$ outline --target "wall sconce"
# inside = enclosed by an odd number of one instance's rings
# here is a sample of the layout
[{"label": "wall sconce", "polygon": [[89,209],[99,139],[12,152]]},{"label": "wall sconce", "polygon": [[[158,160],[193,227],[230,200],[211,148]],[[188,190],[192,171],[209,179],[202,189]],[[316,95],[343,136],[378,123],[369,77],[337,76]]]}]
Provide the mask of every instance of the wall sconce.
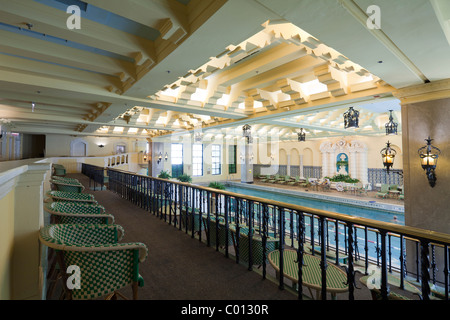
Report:
[{"label": "wall sconce", "polygon": [[396,154],[396,151],[390,147],[390,143],[389,140],[386,144],[386,147],[384,148],[380,151],[382,158],[383,164],[386,169],[386,170],[388,174],[391,167],[392,167],[394,163],[394,159]]},{"label": "wall sconce", "polygon": [[144,152],[143,157],[144,162],[146,162],[148,158],[148,156],[146,152],[145,154]]},{"label": "wall sconce", "polygon": [[350,128],[357,128],[360,126],[358,125],[359,119],[359,111],[353,109],[353,107],[349,107],[349,110],[343,114],[344,118],[344,127],[345,129]]},{"label": "wall sconce", "polygon": [[203,133],[201,132],[196,132],[194,135],[194,141],[197,142],[202,142],[203,138]]},{"label": "wall sconce", "polygon": [[103,148],[105,146],[103,144],[99,144],[98,146],[99,148]]},{"label": "wall sconce", "polygon": [[159,164],[161,162],[162,158],[162,152],[160,152],[158,157],[157,164]]},{"label": "wall sconce", "polygon": [[168,161],[168,154],[166,151],[165,155],[164,159],[165,157],[165,161]]},{"label": "wall sconce", "polygon": [[431,187],[434,187],[436,182],[436,177],[435,170],[437,165],[437,161],[441,151],[436,147],[434,147],[430,142],[434,139],[429,138],[424,140],[427,141],[427,145],[418,149],[419,156],[421,160],[421,164],[422,168],[426,171],[427,178]]},{"label": "wall sconce", "polygon": [[394,110],[388,110],[390,111],[389,122],[385,124],[386,134],[387,135],[396,135],[397,133],[397,131],[398,123],[395,123],[393,120],[392,111]]}]

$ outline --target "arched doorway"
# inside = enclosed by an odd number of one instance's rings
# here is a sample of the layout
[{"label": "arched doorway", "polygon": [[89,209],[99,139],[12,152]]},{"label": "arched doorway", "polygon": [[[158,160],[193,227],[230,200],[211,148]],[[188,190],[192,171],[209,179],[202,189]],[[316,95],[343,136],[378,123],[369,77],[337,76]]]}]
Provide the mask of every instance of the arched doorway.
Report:
[{"label": "arched doorway", "polygon": [[76,139],[71,142],[70,151],[71,156],[76,157],[85,157],[87,154],[87,143],[81,139]]}]

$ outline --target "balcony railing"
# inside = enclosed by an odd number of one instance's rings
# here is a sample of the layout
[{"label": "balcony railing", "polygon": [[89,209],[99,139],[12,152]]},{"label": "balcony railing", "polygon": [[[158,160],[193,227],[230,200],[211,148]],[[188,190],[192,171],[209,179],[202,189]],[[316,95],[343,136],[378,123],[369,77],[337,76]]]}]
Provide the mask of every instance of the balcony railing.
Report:
[{"label": "balcony railing", "polygon": [[[321,285],[322,299],[326,299],[327,280],[326,271],[329,261],[328,252],[334,251],[333,264],[344,264],[347,272],[348,296],[349,300],[354,300],[355,278],[355,263],[363,264],[366,275],[371,264],[379,266],[381,270],[381,283],[380,290],[382,299],[388,299],[389,295],[388,274],[394,270],[400,273],[400,289],[404,288],[405,279],[407,275],[414,277],[420,285],[421,299],[428,300],[431,296],[430,284],[444,287],[443,299],[448,300],[449,277],[448,248],[450,241],[450,235],[426,230],[300,206],[191,184],[144,176],[108,167],[109,189],[156,216],[209,246],[215,246],[218,251],[221,243],[230,244],[230,231],[245,235],[248,242],[246,247],[249,252],[244,253],[237,250],[233,253],[237,263],[245,257],[248,262],[248,269],[252,270],[254,265],[253,242],[257,233],[262,242],[261,262],[263,279],[267,277],[267,244],[273,239],[279,239],[278,250],[282,262],[283,254],[288,246],[295,249],[297,253],[297,261],[302,261],[308,247],[312,255],[320,255],[320,266],[322,277]],[[298,267],[298,298],[302,300],[302,263]],[[279,273],[279,288],[284,288],[284,267],[281,262]],[[395,240],[399,264],[392,264],[393,246]],[[222,248],[226,257],[230,257],[229,246],[225,245]],[[369,252],[369,243],[375,246],[375,258]],[[223,229],[219,230],[219,224],[215,221],[221,221]],[[234,241],[238,242],[245,238],[236,237]],[[340,262],[345,254],[346,263]]]}]

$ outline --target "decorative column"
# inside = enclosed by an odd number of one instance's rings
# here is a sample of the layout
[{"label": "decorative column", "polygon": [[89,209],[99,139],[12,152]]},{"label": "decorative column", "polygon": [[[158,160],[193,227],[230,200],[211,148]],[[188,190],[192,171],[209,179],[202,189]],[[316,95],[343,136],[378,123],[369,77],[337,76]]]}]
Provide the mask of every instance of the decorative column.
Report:
[{"label": "decorative column", "polygon": [[357,152],[353,150],[348,153],[350,153],[349,160],[349,175],[354,179],[358,177],[357,169],[358,163],[358,159],[356,153]]},{"label": "decorative column", "polygon": [[51,171],[51,163],[44,163],[42,164],[30,164],[27,171],[20,175],[15,188],[14,195],[15,199],[14,218],[14,245],[11,263],[12,267],[12,300],[42,299],[42,293],[44,274],[44,267],[40,265],[41,251],[38,235],[40,229],[44,224],[43,204],[44,192],[44,180]]},{"label": "decorative column", "polygon": [[322,152],[322,178],[328,176],[329,176],[329,167],[328,163],[327,154],[324,152]]},{"label": "decorative column", "polygon": [[292,156],[288,155],[287,156],[287,167],[286,171],[287,169],[286,175],[290,176],[290,157]]},{"label": "decorative column", "polygon": [[303,166],[303,155],[300,155],[299,170],[300,171],[299,174],[301,179],[304,179],[303,171],[304,173]]},{"label": "decorative column", "polygon": [[253,183],[253,160],[251,159],[253,150],[253,145],[246,142],[243,143],[245,144],[241,146],[241,153],[242,157],[241,162],[241,182],[244,183]]}]

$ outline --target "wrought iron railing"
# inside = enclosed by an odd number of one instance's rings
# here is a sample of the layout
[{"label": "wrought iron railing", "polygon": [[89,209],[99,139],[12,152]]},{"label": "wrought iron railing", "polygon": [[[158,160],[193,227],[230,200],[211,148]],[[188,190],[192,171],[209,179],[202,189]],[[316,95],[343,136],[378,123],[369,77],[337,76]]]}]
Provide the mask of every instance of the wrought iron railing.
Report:
[{"label": "wrought iron railing", "polygon": [[[297,251],[297,261],[302,261],[307,248],[312,255],[320,255],[322,275],[322,299],[326,299],[326,271],[328,263],[343,264],[339,257],[346,256],[345,268],[347,272],[348,298],[354,300],[355,278],[355,263],[361,263],[366,274],[371,263],[381,267],[381,283],[380,290],[382,299],[388,299],[389,295],[388,274],[395,269],[399,272],[400,288],[404,288],[406,275],[414,276],[420,285],[421,299],[428,300],[431,296],[430,285],[439,284],[444,290],[442,298],[448,300],[449,276],[449,268],[448,247],[450,243],[450,235],[426,230],[321,210],[219,190],[192,184],[139,175],[121,170],[108,168],[109,189],[126,199],[209,246],[215,246],[217,251],[222,250],[226,257],[230,257],[229,247],[232,230],[238,236],[232,239],[236,242],[234,256],[238,264],[244,257],[249,270],[253,269],[256,233],[262,242],[261,261],[263,279],[267,278],[267,257],[269,253],[268,243],[274,239],[278,239],[277,247],[282,262],[284,250],[289,246]],[[399,264],[395,267],[392,261],[392,240],[398,241]],[[298,297],[302,300],[302,264],[298,264]],[[371,257],[368,251],[370,236],[372,233],[372,244],[376,246],[376,257]],[[279,273],[279,288],[284,288],[284,267],[281,263]],[[248,253],[240,250],[239,241],[248,241],[246,246]],[[331,262],[327,254],[331,250],[335,253]],[[358,238],[362,239],[364,245],[360,247]]]},{"label": "wrought iron railing", "polygon": [[93,165],[83,163],[82,166],[81,173],[89,177],[89,186],[91,189],[91,183],[94,183],[93,184],[94,191],[99,183],[100,189],[104,189],[105,182],[107,179],[105,175],[105,168]]}]

